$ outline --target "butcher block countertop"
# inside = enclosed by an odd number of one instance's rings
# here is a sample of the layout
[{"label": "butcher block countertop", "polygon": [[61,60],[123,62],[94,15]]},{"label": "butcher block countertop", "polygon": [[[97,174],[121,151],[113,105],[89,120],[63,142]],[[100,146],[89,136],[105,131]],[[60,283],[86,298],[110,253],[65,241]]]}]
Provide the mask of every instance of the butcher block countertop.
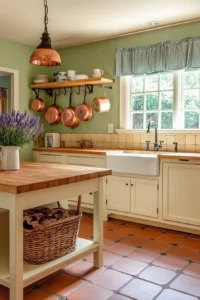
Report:
[{"label": "butcher block countertop", "polygon": [[33,151],[46,152],[57,153],[61,153],[82,154],[87,154],[100,155],[105,156],[107,153],[112,152],[122,152],[131,153],[152,154],[157,154],[159,158],[171,159],[190,160],[200,160],[200,153],[173,152],[155,151],[151,151],[133,150],[113,149],[105,149],[87,148],[81,149],[83,148],[33,148]]},{"label": "butcher block countertop", "polygon": [[96,178],[111,175],[112,171],[108,169],[98,168],[67,165],[63,165],[47,163],[21,162],[20,165],[21,166],[19,170],[11,171],[0,171],[0,192],[5,192],[17,194],[54,187]]},{"label": "butcher block countertop", "polygon": [[65,148],[59,147],[61,148],[33,148],[33,151],[46,152],[61,153],[65,153],[82,154],[88,154],[99,155],[103,155],[105,156],[107,152],[111,152],[116,151],[122,152],[121,151],[120,149],[106,149],[88,148]]}]

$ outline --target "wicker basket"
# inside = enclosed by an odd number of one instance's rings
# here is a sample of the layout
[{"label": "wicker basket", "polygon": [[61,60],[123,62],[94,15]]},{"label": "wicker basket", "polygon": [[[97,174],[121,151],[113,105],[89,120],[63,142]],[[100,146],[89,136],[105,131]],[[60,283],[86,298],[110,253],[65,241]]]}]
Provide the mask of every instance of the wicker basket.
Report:
[{"label": "wicker basket", "polygon": [[[78,233],[80,223],[81,215],[80,208],[81,196],[79,196],[77,210],[73,210],[74,215],[68,218],[62,219],[47,225],[42,225],[38,228],[30,230],[24,228],[24,260],[25,260],[32,264],[41,264],[55,259],[70,253],[74,251],[76,247],[76,241]],[[58,207],[61,207],[58,201]]]}]

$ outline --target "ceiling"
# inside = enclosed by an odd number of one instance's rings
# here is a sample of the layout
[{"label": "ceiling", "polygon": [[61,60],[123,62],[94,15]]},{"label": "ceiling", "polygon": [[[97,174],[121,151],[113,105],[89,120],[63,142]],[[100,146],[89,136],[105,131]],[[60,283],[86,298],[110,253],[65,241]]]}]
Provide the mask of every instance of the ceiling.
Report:
[{"label": "ceiling", "polygon": [[[162,26],[179,22],[194,20],[200,18],[200,9],[199,0],[105,0],[98,1],[94,0],[48,0],[49,14],[49,31],[52,41],[52,45],[56,48],[60,48],[83,44],[111,38],[126,34],[132,33],[142,30],[152,28],[148,23],[152,21],[160,22],[158,26]],[[3,9],[0,10],[0,36],[19,42],[36,47],[40,41],[41,33],[43,32],[44,8],[43,0],[36,0],[32,1],[22,0],[11,0],[3,2]]]}]

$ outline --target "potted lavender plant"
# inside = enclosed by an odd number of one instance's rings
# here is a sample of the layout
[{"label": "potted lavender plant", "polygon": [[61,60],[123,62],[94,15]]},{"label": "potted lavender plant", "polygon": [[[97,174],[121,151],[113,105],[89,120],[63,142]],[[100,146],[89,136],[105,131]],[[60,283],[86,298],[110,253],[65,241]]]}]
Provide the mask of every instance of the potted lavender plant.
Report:
[{"label": "potted lavender plant", "polygon": [[0,114],[0,144],[1,150],[2,170],[16,170],[20,168],[19,157],[19,149],[25,145],[30,143],[38,138],[38,137],[43,131],[43,125],[39,125],[40,117],[32,117],[28,116],[26,110],[23,114],[18,111],[12,110],[11,113]]}]

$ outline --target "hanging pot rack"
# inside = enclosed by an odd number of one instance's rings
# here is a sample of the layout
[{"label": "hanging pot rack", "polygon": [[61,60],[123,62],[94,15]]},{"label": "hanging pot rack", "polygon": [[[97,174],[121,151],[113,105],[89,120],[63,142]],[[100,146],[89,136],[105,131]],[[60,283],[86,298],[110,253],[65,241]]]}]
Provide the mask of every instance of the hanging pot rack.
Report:
[{"label": "hanging pot rack", "polygon": [[78,89],[75,94],[80,94],[80,87],[87,86],[90,94],[93,93],[93,87],[96,86],[101,88],[105,88],[112,89],[111,83],[112,85],[115,81],[114,79],[98,78],[89,78],[87,79],[75,80],[69,81],[55,82],[51,82],[35,84],[30,84],[30,88],[34,90],[36,89],[45,90],[46,93],[50,96],[53,94],[52,90],[56,89],[61,91],[59,92],[65,95],[66,95],[66,92],[67,88],[73,87],[77,87]]}]

